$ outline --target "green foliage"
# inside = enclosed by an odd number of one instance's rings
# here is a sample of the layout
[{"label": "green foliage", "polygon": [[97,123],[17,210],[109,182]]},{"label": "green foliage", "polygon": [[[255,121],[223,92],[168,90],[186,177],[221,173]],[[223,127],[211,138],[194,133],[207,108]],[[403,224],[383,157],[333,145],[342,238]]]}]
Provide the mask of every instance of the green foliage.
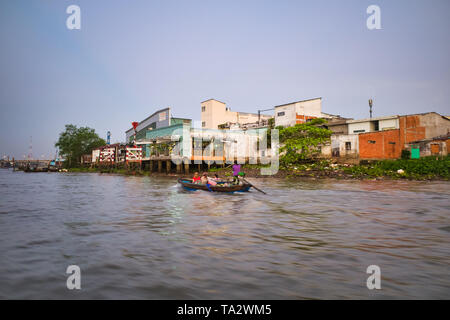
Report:
[{"label": "green foliage", "polygon": [[100,138],[93,128],[83,127],[78,128],[74,125],[65,125],[65,132],[60,133],[58,141],[54,145],[59,148],[59,152],[66,160],[66,166],[70,167],[79,165],[82,155],[91,153],[92,149],[99,147],[106,144],[105,140]]},{"label": "green foliage", "polygon": [[326,123],[326,120],[322,119],[313,119],[312,121],[302,124],[298,124],[294,126],[285,128],[277,127],[280,130],[279,134],[281,147],[279,152],[284,154],[280,157],[280,163],[284,166],[301,162],[312,157],[317,151],[319,145],[328,141],[332,133],[333,132],[319,125]]},{"label": "green foliage", "polygon": [[[372,164],[349,167],[345,168],[344,172],[352,175],[356,177],[361,177],[368,176],[372,177],[387,176],[398,178],[424,179],[438,177],[448,179],[450,178],[450,157],[448,156],[443,158],[430,157],[426,157],[419,159],[409,159],[387,160],[379,161]],[[404,173],[397,173],[400,169],[404,171]]]},{"label": "green foliage", "polygon": [[411,151],[406,149],[403,149],[401,153],[401,159],[411,159]]}]

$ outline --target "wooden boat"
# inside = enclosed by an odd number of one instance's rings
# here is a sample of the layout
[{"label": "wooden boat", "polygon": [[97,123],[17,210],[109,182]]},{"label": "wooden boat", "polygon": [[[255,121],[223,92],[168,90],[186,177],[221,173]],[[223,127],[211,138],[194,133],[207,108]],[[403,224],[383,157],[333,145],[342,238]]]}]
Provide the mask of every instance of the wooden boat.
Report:
[{"label": "wooden boat", "polygon": [[23,169],[24,172],[48,172],[48,168],[32,168],[28,167]]},{"label": "wooden boat", "polygon": [[194,184],[191,179],[185,178],[181,178],[177,180],[181,184],[184,189],[193,191],[196,190],[202,190],[210,192],[223,192],[227,193],[240,192],[248,192],[251,186],[250,184],[245,183],[241,185],[236,185],[222,186],[220,185],[226,183],[224,182],[219,182],[217,186],[208,185],[200,184]]}]

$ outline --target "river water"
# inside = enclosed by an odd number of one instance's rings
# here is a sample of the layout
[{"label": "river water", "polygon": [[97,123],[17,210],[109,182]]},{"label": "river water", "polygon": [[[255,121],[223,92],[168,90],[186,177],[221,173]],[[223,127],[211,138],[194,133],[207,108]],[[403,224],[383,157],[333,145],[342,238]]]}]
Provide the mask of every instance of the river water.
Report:
[{"label": "river water", "polygon": [[[117,298],[136,299],[381,299],[450,298],[450,182],[299,180],[258,179],[255,183],[269,195],[256,192],[229,194],[183,191],[177,186],[175,177],[131,177],[118,175],[71,173],[24,173],[0,169],[0,299],[26,298],[101,299]],[[369,290],[366,285],[368,265],[378,265],[381,271],[381,290]],[[79,265],[81,272],[81,290],[67,290],[68,265]]]}]

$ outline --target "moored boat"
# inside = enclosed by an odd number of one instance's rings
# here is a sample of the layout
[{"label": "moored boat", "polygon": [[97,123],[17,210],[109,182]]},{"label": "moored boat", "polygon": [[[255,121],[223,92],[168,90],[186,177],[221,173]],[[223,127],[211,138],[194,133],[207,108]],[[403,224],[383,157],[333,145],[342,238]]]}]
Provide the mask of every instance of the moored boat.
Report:
[{"label": "moored boat", "polygon": [[184,189],[193,191],[196,190],[202,190],[210,192],[223,192],[227,193],[240,192],[248,192],[251,187],[251,185],[247,183],[235,185],[224,185],[224,182],[219,182],[216,186],[201,184],[192,183],[192,179],[186,178],[179,178],[178,181]]}]

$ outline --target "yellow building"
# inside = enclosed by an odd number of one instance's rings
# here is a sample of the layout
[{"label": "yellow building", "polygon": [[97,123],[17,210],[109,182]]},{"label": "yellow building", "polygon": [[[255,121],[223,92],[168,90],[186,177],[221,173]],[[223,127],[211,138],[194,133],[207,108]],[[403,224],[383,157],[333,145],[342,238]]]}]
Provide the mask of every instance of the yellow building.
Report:
[{"label": "yellow building", "polygon": [[226,103],[214,99],[211,99],[201,102],[201,114],[202,128],[209,129],[218,129],[220,125],[229,124],[236,124],[243,125],[253,123],[262,122],[266,122],[271,116],[261,114],[260,115],[253,113],[248,113],[232,111],[226,105]]}]

